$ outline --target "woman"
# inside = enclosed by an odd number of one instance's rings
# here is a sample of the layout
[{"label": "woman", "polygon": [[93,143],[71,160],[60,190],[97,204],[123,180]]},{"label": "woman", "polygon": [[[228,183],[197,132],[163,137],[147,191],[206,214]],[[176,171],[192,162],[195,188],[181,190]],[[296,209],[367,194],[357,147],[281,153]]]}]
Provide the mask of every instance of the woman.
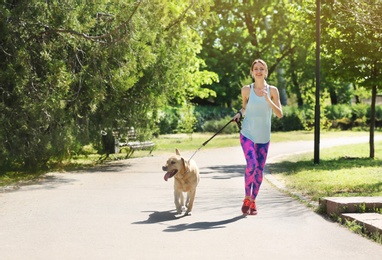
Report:
[{"label": "woman", "polygon": [[250,72],[254,79],[254,83],[243,87],[241,91],[242,97],[242,107],[233,118],[234,121],[238,121],[244,117],[240,134],[240,141],[247,163],[245,173],[245,197],[243,203],[242,210],[243,214],[256,215],[257,210],[255,201],[263,179],[263,172],[268,152],[271,132],[271,118],[273,112],[278,118],[282,118],[283,114],[278,91],[276,87],[268,85],[266,81],[268,70],[267,64],[262,59],[256,59],[252,64]]}]

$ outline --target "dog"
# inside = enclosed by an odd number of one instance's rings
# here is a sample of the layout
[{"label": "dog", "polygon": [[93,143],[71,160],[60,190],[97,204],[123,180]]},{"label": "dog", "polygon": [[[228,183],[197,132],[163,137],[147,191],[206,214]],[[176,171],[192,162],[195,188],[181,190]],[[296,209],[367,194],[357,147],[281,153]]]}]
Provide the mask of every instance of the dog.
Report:
[{"label": "dog", "polygon": [[[177,213],[180,214],[182,213],[182,209],[187,208],[185,215],[191,215],[195,197],[196,192],[196,188],[199,182],[200,178],[198,166],[194,160],[185,160],[180,154],[179,150],[176,148],[176,154],[168,158],[166,165],[162,167],[162,170],[166,172],[164,176],[164,180],[167,181],[174,176],[174,201],[176,208]],[[187,193],[186,203],[184,203],[184,198],[183,193]]]}]

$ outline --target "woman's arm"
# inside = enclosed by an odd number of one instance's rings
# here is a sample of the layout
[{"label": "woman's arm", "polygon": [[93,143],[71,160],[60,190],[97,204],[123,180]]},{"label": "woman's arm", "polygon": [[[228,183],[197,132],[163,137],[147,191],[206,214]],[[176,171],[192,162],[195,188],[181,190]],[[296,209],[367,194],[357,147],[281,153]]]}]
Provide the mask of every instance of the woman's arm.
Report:
[{"label": "woman's arm", "polygon": [[270,86],[271,98],[270,96],[270,99],[268,95],[265,95],[265,97],[267,101],[270,105],[273,111],[278,118],[282,118],[283,117],[283,113],[279,95],[279,92],[277,88],[273,86]]},{"label": "woman's arm", "polygon": [[243,87],[242,87],[241,91],[242,99],[242,107],[236,114],[233,118],[233,121],[236,121],[241,119],[245,114],[246,110],[246,106],[248,102],[249,96],[250,87],[248,85]]}]

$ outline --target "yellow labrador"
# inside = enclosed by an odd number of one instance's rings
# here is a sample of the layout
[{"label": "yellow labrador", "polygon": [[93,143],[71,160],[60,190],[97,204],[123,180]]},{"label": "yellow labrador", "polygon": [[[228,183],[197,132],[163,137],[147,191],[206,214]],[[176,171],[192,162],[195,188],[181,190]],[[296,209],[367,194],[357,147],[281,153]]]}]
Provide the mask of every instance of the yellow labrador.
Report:
[{"label": "yellow labrador", "polygon": [[[174,177],[174,200],[176,208],[178,214],[182,214],[182,208],[186,207],[187,209],[185,215],[191,215],[196,192],[196,188],[198,184],[200,179],[199,170],[195,161],[191,160],[187,161],[183,157],[182,158],[177,148],[176,151],[176,155],[171,156],[167,161],[165,166],[162,167],[163,171],[167,171],[164,177],[165,182],[170,178]],[[187,193],[186,203],[184,204],[183,192]]]}]

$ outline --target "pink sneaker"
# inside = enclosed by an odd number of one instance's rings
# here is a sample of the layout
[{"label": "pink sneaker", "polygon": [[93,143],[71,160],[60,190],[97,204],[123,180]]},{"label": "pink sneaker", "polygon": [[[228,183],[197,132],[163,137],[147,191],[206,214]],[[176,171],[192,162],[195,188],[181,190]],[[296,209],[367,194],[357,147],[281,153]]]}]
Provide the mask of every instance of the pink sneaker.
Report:
[{"label": "pink sneaker", "polygon": [[244,198],[242,207],[241,209],[243,214],[249,214],[249,212],[251,201],[249,199],[245,199]]},{"label": "pink sneaker", "polygon": [[255,201],[252,201],[249,208],[249,213],[247,214],[252,215],[257,215],[257,210]]}]

